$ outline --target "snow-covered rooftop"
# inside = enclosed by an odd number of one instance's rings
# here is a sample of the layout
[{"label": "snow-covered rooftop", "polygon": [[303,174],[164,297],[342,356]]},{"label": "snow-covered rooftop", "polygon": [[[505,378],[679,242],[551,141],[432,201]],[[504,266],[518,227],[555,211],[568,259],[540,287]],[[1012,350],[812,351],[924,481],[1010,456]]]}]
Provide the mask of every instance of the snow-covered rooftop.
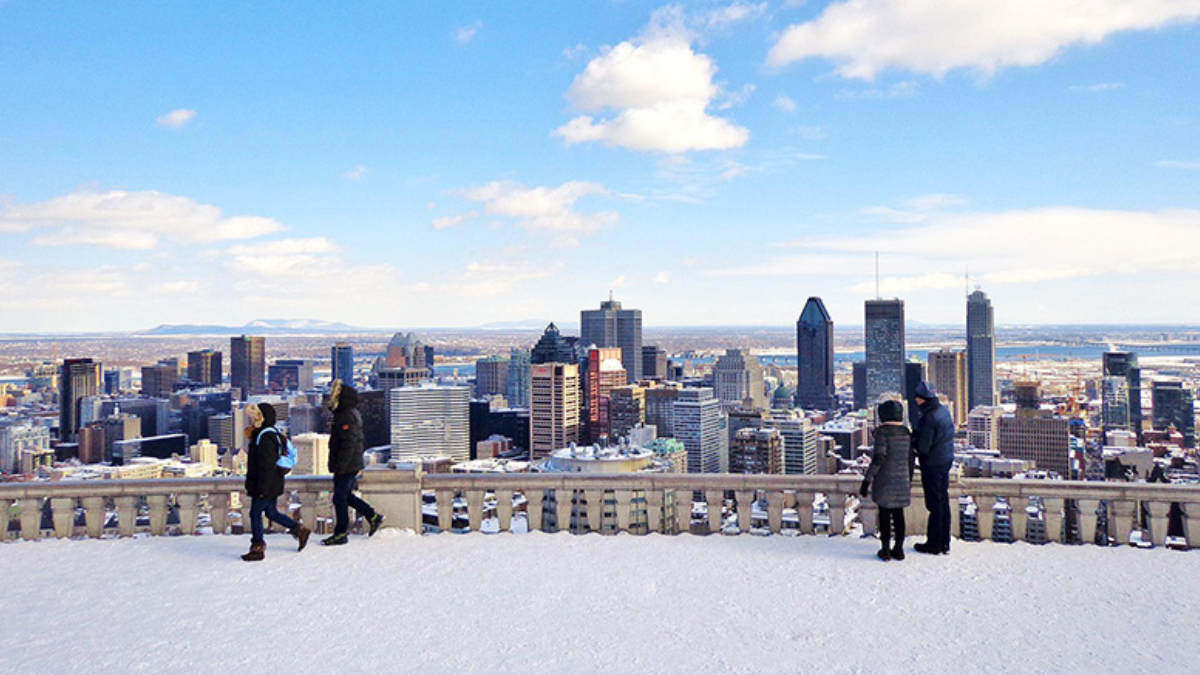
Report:
[{"label": "snow-covered rooftop", "polygon": [[269,536],[266,562],[250,564],[238,560],[249,538],[229,536],[22,542],[0,545],[0,560],[9,583],[0,597],[0,673],[834,673],[1195,672],[1200,624],[1200,554],[1173,551],[958,542],[951,557],[909,556],[909,560],[884,564],[873,556],[878,542],[856,538],[801,537],[524,534],[411,535],[386,530],[372,539],[356,537],[344,548],[311,547],[299,555],[286,535]]}]

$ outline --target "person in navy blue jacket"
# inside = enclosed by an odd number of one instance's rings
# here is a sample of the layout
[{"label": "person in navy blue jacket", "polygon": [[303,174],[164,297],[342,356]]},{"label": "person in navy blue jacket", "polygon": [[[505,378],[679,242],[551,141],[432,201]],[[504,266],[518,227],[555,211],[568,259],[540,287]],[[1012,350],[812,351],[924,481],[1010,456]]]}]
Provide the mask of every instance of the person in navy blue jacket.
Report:
[{"label": "person in navy blue jacket", "polygon": [[933,386],[925,381],[917,386],[915,395],[921,414],[913,434],[913,448],[920,466],[925,505],[929,512],[926,541],[913,545],[916,551],[929,554],[948,554],[950,550],[950,534],[949,474],[953,461],[955,427],[949,412],[940,402]]}]

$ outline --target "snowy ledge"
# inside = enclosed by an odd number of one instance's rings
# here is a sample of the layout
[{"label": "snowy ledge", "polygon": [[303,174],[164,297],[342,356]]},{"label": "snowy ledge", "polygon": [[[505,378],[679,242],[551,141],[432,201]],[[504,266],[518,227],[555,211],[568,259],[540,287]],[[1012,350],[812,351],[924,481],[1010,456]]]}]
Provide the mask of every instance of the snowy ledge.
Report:
[{"label": "snowy ledge", "polygon": [[287,535],[268,535],[267,561],[247,565],[238,559],[248,537],[145,537],[115,540],[13,542],[0,548],[8,585],[3,597],[0,672],[19,673],[1001,673],[1196,672],[1200,624],[1200,565],[1195,552],[1117,548],[956,542],[951,557],[911,555],[903,562],[880,563],[871,538],[526,534],[417,536],[386,530],[371,539],[355,535],[348,547],[326,548],[314,544],[299,554]]}]

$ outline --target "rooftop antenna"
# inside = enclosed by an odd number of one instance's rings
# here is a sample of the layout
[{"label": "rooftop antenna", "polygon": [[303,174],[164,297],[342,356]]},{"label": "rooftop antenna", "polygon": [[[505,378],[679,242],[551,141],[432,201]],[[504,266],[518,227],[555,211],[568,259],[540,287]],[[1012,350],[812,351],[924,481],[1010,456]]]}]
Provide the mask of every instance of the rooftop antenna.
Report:
[{"label": "rooftop antenna", "polygon": [[609,294],[609,302],[611,303],[613,300],[613,291],[614,290],[610,289]]},{"label": "rooftop antenna", "polygon": [[877,250],[875,253],[875,276],[876,298],[877,300],[881,299],[880,291],[879,268],[879,253]]}]

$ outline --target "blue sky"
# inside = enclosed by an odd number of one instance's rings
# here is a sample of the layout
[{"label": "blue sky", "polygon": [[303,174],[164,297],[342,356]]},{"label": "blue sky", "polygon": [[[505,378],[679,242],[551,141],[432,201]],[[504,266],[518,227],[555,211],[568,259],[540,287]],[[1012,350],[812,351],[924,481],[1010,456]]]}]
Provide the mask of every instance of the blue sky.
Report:
[{"label": "blue sky", "polygon": [[862,322],[862,300],[873,295],[873,251],[880,251],[883,295],[904,297],[911,320],[958,324],[964,317],[964,270],[994,298],[999,323],[1196,322],[1200,277],[1200,0],[1030,0],[892,1],[803,2],[241,3],[4,1],[0,16],[0,332],[135,329],[163,323],[241,323],[259,317],[319,318],[377,327],[465,326],[529,318],[570,320],[612,291],[629,306],[643,308],[648,325],[792,323],[808,295],[822,295],[838,324]]}]

